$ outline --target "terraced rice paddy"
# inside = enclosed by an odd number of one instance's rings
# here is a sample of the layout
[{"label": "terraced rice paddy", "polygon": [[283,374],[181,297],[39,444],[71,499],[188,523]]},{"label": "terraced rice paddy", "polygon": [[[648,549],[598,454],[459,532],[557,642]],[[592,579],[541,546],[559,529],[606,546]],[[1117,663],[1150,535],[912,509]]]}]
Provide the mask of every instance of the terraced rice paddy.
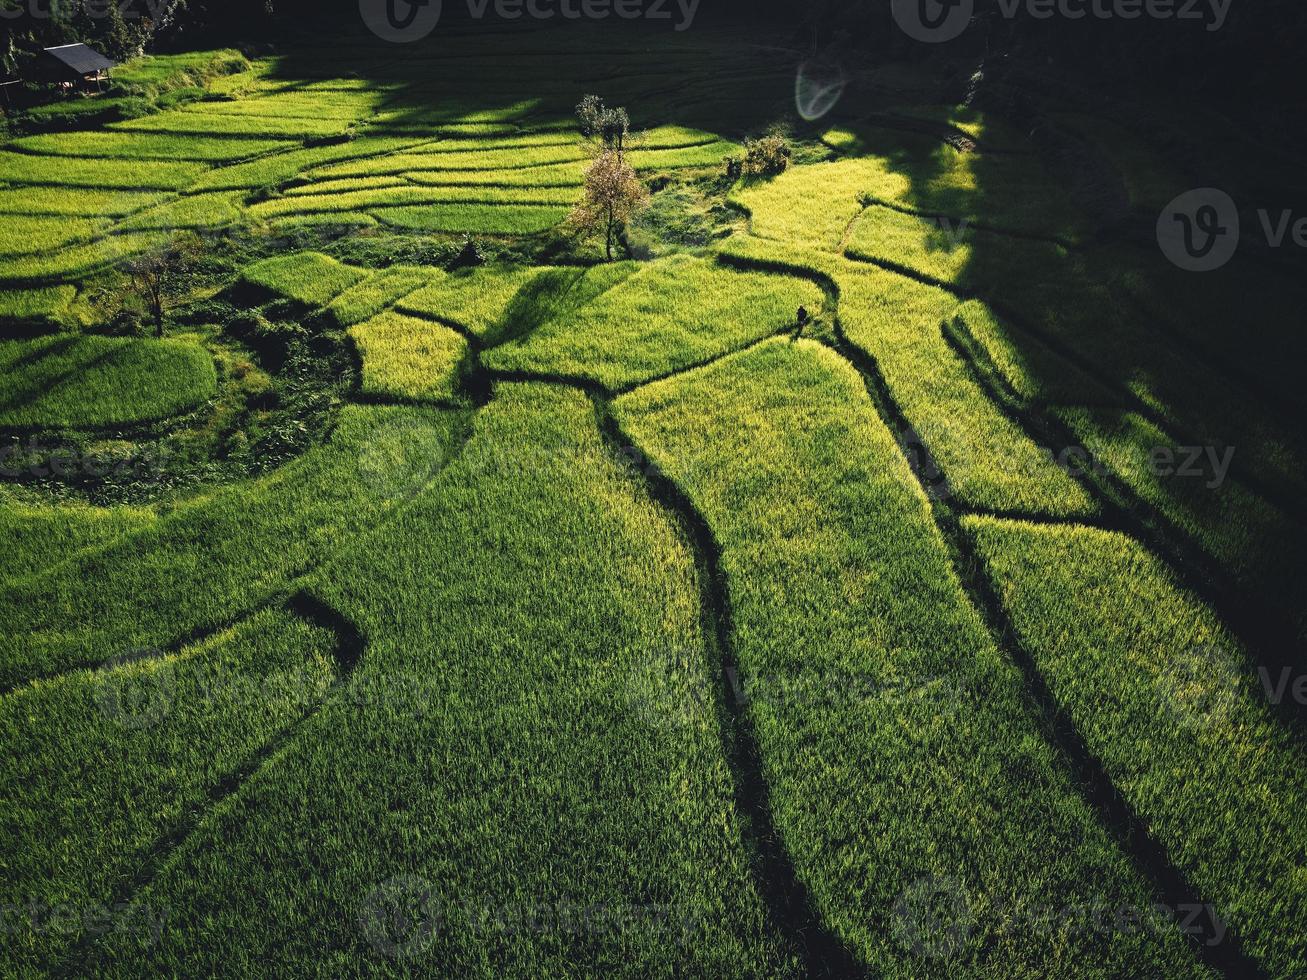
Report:
[{"label": "terraced rice paddy", "polygon": [[[1301,428],[1301,284],[1250,256],[1188,281],[1128,230],[1185,186],[1177,167],[1142,136],[1083,112],[1058,116],[1117,163],[1126,213],[1115,226],[1073,192],[1066,158],[1016,120],[871,83],[795,138],[795,161],[778,177],[727,177],[721,161],[793,109],[793,77],[748,37],[670,37],[609,51],[578,36],[517,32],[393,47],[326,42],[256,58],[195,54],[204,98],[77,130],[41,129],[0,145],[0,838],[0,974],[9,975],[1137,977],[1307,977],[1307,792],[1303,772],[1307,451]],[[565,225],[593,152],[577,132],[572,107],[590,91],[628,107],[642,133],[625,152],[654,199],[612,261]],[[198,244],[187,279],[169,293],[162,340],[115,268],[180,239]],[[152,455],[160,473],[87,477],[88,463]],[[145,85],[166,67],[148,60],[124,69]],[[1247,317],[1268,333],[1247,344]]]}]

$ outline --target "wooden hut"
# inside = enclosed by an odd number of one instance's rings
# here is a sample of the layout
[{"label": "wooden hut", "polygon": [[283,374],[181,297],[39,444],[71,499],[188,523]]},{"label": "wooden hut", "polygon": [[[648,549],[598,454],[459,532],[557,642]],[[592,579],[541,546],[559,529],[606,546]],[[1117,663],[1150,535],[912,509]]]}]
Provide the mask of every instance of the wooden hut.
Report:
[{"label": "wooden hut", "polygon": [[111,69],[115,66],[114,62],[85,44],[76,43],[42,49],[43,53],[39,60],[37,74],[44,80],[56,85],[65,91],[82,90],[103,90],[104,84],[109,78]]}]

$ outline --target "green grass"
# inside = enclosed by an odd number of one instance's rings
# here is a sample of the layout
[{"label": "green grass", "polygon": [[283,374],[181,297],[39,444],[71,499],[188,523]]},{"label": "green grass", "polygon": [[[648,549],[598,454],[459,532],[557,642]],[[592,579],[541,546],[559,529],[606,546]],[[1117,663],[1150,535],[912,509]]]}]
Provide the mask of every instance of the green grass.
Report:
[{"label": "green grass", "polygon": [[440,270],[428,267],[395,266],[374,273],[341,293],[324,308],[323,313],[334,326],[347,327],[363,322],[393,305],[443,274]]},{"label": "green grass", "polygon": [[291,179],[312,168],[326,163],[395,151],[414,145],[417,140],[412,138],[395,138],[385,139],[367,137],[335,145],[309,148],[274,154],[244,163],[214,169],[202,175],[195,184],[196,189],[257,189]]},{"label": "green grass", "polygon": [[[924,496],[849,365],[813,342],[777,339],[691,374],[652,385],[617,400],[618,420],[659,469],[678,482],[703,515],[720,545],[746,707],[756,728],[776,826],[822,918],[878,977],[928,976],[946,962],[950,977],[1074,973],[1088,961],[1106,973],[1145,972],[1159,976],[1203,975],[1177,932],[1100,933],[1059,920],[1042,932],[1025,917],[1080,902],[1143,908],[1150,895],[1125,856],[1110,841],[1043,737],[1026,703],[1019,674],[997,651],[957,581]],[[929,955],[930,943],[948,940],[926,934],[919,949],[894,909],[915,885],[933,878],[957,883],[966,904],[958,927],[972,927],[944,961]]]},{"label": "green grass", "polygon": [[102,232],[105,224],[90,218],[76,218],[49,216],[24,217],[6,216],[0,224],[0,257],[28,255],[50,252],[75,241],[92,239]]},{"label": "green grass", "polygon": [[579,200],[580,194],[576,188],[513,188],[392,186],[347,192],[339,192],[315,195],[304,194],[290,195],[257,204],[248,209],[254,219],[272,220],[284,215],[315,212],[373,211],[378,208],[404,207],[417,214],[422,206],[430,206],[434,209],[443,205],[461,203],[503,205],[569,205]]},{"label": "green grass", "polygon": [[458,233],[480,233],[494,235],[531,235],[550,230],[560,224],[567,216],[569,208],[519,205],[469,204],[437,204],[426,207],[374,207],[368,213],[386,226],[407,231]]},{"label": "green grass", "polygon": [[239,52],[232,49],[212,50],[155,55],[134,59],[113,69],[113,78],[116,86],[129,90],[162,91],[219,80],[224,77],[249,68],[250,64]]},{"label": "green grass", "polygon": [[1257,678],[1238,645],[1208,610],[1177,586],[1171,573],[1140,545],[1122,535],[1082,528],[1053,528],[977,519],[966,522],[1017,630],[1055,696],[1117,788],[1177,866],[1239,936],[1246,950],[1270,976],[1297,976],[1307,970],[1307,911],[1300,900],[1303,856],[1307,851],[1307,783],[1301,765],[1301,747],[1270,712]]},{"label": "green grass", "polygon": [[34,289],[0,291],[0,322],[37,323],[51,323],[58,322],[60,315],[65,312],[77,295],[77,288],[68,284]]},{"label": "green grass", "polygon": [[458,187],[462,186],[544,188],[566,187],[581,188],[584,179],[585,161],[514,169],[461,171],[439,170],[406,171],[403,176],[410,183],[421,185]]},{"label": "green grass", "polygon": [[288,187],[284,192],[286,197],[313,197],[384,188],[407,186],[407,180],[398,176],[379,176],[377,177],[349,178],[308,183]]},{"label": "green grass", "polygon": [[[1272,411],[1235,393],[1211,361],[1241,366],[1245,375],[1276,391],[1282,399],[1302,401],[1293,354],[1307,351],[1298,332],[1291,328],[1303,296],[1251,264],[1220,271],[1213,282],[1179,273],[1157,255],[1126,246],[1068,249],[1051,243],[1028,241],[952,223],[948,226],[874,206],[854,223],[847,243],[849,256],[901,266],[966,292],[996,298],[1028,322],[1096,365],[1099,371],[1128,384],[1137,402],[1211,443],[1240,445],[1241,458],[1270,483],[1288,480],[1301,488],[1307,468],[1307,448]],[[1110,392],[1064,360],[1049,357],[1039,344],[1023,339],[1018,346],[1009,335],[1000,346],[1030,349],[1038,361],[1038,381],[1031,381],[1031,370],[1015,372],[1007,378],[1016,387],[1050,403],[1131,405],[1130,393]],[[1240,327],[1251,319],[1263,324],[1274,340],[1268,344],[1247,345]],[[1013,368],[1012,356],[998,353],[1008,370]],[[1205,352],[1208,364],[1193,355]],[[1169,324],[1170,336],[1158,328]]]},{"label": "green grass", "polygon": [[221,228],[238,222],[242,217],[239,205],[239,194],[217,192],[208,194],[193,194],[137,213],[119,223],[116,227],[122,231],[159,230],[173,232],[185,229],[198,230]]},{"label": "green grass", "polygon": [[[7,802],[0,824],[16,848],[3,873],[6,898],[22,905],[112,909],[121,899],[120,888],[171,834],[189,824],[225,781],[251,764],[268,741],[293,727],[324,696],[338,669],[331,655],[336,637],[280,611],[266,611],[210,640],[164,658],[146,656],[97,671],[77,671],[0,699],[0,738],[16,752],[0,772],[0,787]],[[50,971],[80,938],[77,930],[19,928],[7,938],[0,960],[8,971]],[[134,921],[147,935],[156,922],[143,913]]]},{"label": "green grass", "polygon": [[336,297],[365,278],[366,272],[345,265],[327,256],[311,252],[302,252],[265,260],[245,268],[241,275],[242,282],[307,306],[315,308],[327,305]]},{"label": "green grass", "polygon": [[195,408],[209,399],[216,391],[216,376],[211,356],[203,347],[188,341],[61,335],[25,341],[0,341],[0,370],[6,378],[0,392],[0,427],[33,429],[86,428],[98,429],[161,420]]},{"label": "green grass", "polygon": [[890,172],[875,160],[843,160],[793,168],[776,178],[747,186],[733,194],[733,199],[751,214],[751,231],[758,236],[813,248],[837,249],[849,225],[861,210],[859,195],[874,188],[887,196],[897,197],[907,193],[908,179]]},{"label": "green grass", "polygon": [[170,237],[159,230],[114,234],[111,239],[101,238],[105,224],[97,222],[94,231],[96,240],[51,252],[32,255],[5,261],[0,267],[0,281],[43,279],[76,280],[102,270],[119,261],[122,257],[144,251],[167,242]]},{"label": "green grass", "polygon": [[[588,150],[574,141],[569,144],[517,146],[501,149],[470,148],[457,151],[441,149],[443,144],[438,141],[405,153],[324,167],[309,175],[315,178],[332,179],[398,174],[427,171],[490,171],[506,169],[523,169],[587,161]],[[631,152],[630,162],[638,170],[715,165],[738,148],[735,144],[717,141],[686,146],[655,149],[636,149]]]},{"label": "green grass", "polygon": [[451,445],[460,420],[456,413],[356,406],[344,411],[329,441],[263,479],[227,486],[183,504],[141,532],[24,580],[0,595],[0,690],[76,667],[97,665],[133,649],[160,647],[235,619],[288,588],[291,582],[326,560],[350,538],[398,508],[438,472],[443,457],[412,453],[411,440],[420,439],[443,448]]},{"label": "green grass", "polygon": [[[670,520],[600,441],[592,407],[582,395],[540,387],[504,387],[477,420],[472,442],[429,492],[325,571],[324,597],[360,625],[368,648],[350,683],[269,764],[204,821],[139,901],[172,911],[161,942],[152,946],[118,934],[104,938],[102,966],[113,976],[152,969],[189,974],[230,966],[282,973],[310,961],[345,974],[410,967],[457,976],[559,976],[575,972],[578,957],[610,976],[793,976],[798,973],[771,931],[750,871],[712,702],[691,698],[672,727],[653,714],[664,700],[709,691],[714,682],[704,652],[693,558]],[[417,938],[406,960],[388,962],[368,941],[394,934],[375,925],[371,909],[397,875],[427,883],[440,928]],[[544,927],[522,926],[541,915]]]},{"label": "green grass", "polygon": [[838,317],[849,342],[875,360],[899,406],[939,466],[958,499],[973,507],[1068,516],[1095,512],[1096,506],[1085,490],[1054,463],[1036,443],[988,397],[943,337],[943,323],[960,313],[960,300],[946,292],[869,265],[850,262],[824,252],[779,247],[758,239],[732,239],[722,251],[746,263],[817,272],[829,277],[839,290]]},{"label": "green grass", "polygon": [[[1110,409],[1063,408],[1057,413],[1087,450],[1145,501],[1196,542],[1248,595],[1256,595],[1283,609],[1297,625],[1299,639],[1307,643],[1307,611],[1297,600],[1307,589],[1307,572],[1301,560],[1307,546],[1307,533],[1295,518],[1218,469],[1237,459],[1239,447],[1219,447],[1215,464],[1205,449],[1196,462],[1182,440],[1136,414]],[[1153,464],[1152,453],[1159,448],[1169,448],[1172,460],[1164,473]]]},{"label": "green grass", "polygon": [[0,190],[0,213],[7,215],[58,215],[74,217],[100,216],[105,219],[116,218],[166,200],[168,195],[161,193],[137,192],[122,190],[101,190],[85,188],[28,186],[19,188]]},{"label": "green grass", "polygon": [[419,402],[450,401],[455,394],[460,374],[468,354],[468,342],[456,332],[442,325],[391,311],[382,314],[348,329],[362,359],[362,392],[369,396]]},{"label": "green grass", "polygon": [[[873,198],[930,213],[940,213],[1015,232],[1072,240],[1083,238],[1088,226],[1086,218],[1067,193],[1065,182],[1036,154],[1002,154],[959,152],[937,140],[883,128],[867,127],[828,133],[823,139],[843,152],[862,158],[854,161],[872,165],[860,190]],[[801,183],[820,180],[819,170],[809,178],[795,177],[792,185],[797,191]],[[792,168],[800,173],[810,168]]]},{"label": "green grass", "polygon": [[0,496],[0,532],[6,544],[0,556],[0,582],[42,572],[72,558],[81,551],[105,544],[130,532],[142,529],[154,519],[153,511],[129,507],[98,508],[67,503],[51,505],[7,493]]},{"label": "green grass", "polygon": [[290,147],[288,142],[268,141],[106,132],[78,132],[73,133],[36,135],[13,141],[9,146],[27,153],[68,157],[150,160],[178,160],[223,163]]},{"label": "green grass", "polygon": [[71,157],[43,157],[0,150],[0,179],[13,183],[26,183],[97,189],[114,188],[130,191],[179,189],[193,182],[206,168],[201,164],[182,162],[86,159]]},{"label": "green grass", "polygon": [[484,362],[492,368],[590,378],[613,390],[697,364],[796,324],[798,307],[819,310],[823,299],[817,287],[802,280],[763,273],[735,271],[707,259],[676,256],[646,266],[571,315],[545,323],[528,336],[488,352]]},{"label": "green grass", "polygon": [[404,297],[398,304],[399,311],[437,319],[457,326],[489,344],[496,343],[505,330],[519,326],[520,315],[515,311],[512,317],[504,316],[515,296],[539,276],[549,274],[538,269],[507,266],[490,265],[458,272],[433,276],[429,285]]},{"label": "green grass", "polygon": [[[983,110],[940,104],[935,73],[886,63],[849,90],[828,131],[800,135],[787,173],[726,187],[721,159],[794,109],[793,69],[708,27],[610,51],[584,31],[440,34],[439,48],[342,39],[249,60],[232,51],[198,52],[123,65],[115,94],[19,121],[0,157],[0,335],[86,329],[0,344],[0,446],[39,433],[114,458],[159,439],[187,453],[147,507],[90,508],[79,484],[0,482],[0,807],[4,974],[799,977],[819,942],[777,909],[789,863],[818,923],[874,977],[1212,976],[1171,919],[1150,914],[1153,849],[1220,914],[1269,977],[1307,975],[1304,784],[1296,729],[1269,709],[1239,642],[1158,557],[1127,537],[1082,525],[1118,521],[1047,456],[1040,415],[1093,451],[1144,507],[1201,549],[1235,586],[1218,611],[1254,594],[1306,630],[1303,529],[1290,504],[1307,488],[1307,447],[1296,427],[1305,291],[1250,251],[1211,276],[1184,276],[1140,243],[1098,234],[1070,179],[1079,166]],[[636,260],[586,265],[598,253],[560,228],[589,162],[572,109],[587,90],[628,108],[645,133],[629,160],[662,190],[628,239]],[[163,342],[115,337],[108,266],[185,228],[213,232],[175,313],[191,332]],[[1137,128],[1062,116],[1105,150],[1139,217],[1157,210],[1173,169]],[[377,895],[408,874],[431,894],[436,927],[399,959],[375,945]],[[1046,695],[1151,841],[1127,848],[1049,734]],[[168,918],[157,937],[32,927],[21,910],[48,905],[92,911],[123,899]],[[1237,449],[1223,485],[1152,473],[1147,448],[1193,441]],[[251,377],[237,314],[254,309],[303,339]],[[929,500],[890,428],[902,417],[941,467],[954,496]],[[465,234],[489,261],[473,270],[445,269]],[[951,127],[980,140],[983,153],[960,153],[927,131]],[[977,607],[987,579],[1016,633],[998,636],[999,610]],[[1097,918],[1102,909],[1145,912],[1138,927]],[[322,615],[286,597],[310,591]],[[794,338],[800,304],[816,319]]]},{"label": "green grass", "polygon": [[266,140],[301,140],[331,136],[341,133],[348,127],[348,120],[316,117],[296,118],[270,116],[238,115],[209,111],[210,103],[202,103],[203,110],[186,109],[164,112],[132,120],[110,124],[109,130],[124,133],[158,133],[207,137],[213,136],[254,137]]}]

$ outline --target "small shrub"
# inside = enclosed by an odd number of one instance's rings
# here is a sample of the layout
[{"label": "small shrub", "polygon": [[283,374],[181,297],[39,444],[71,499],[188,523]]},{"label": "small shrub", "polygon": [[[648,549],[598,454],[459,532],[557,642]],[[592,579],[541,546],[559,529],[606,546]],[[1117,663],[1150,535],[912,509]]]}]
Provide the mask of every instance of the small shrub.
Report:
[{"label": "small shrub", "polygon": [[788,140],[780,133],[773,133],[756,140],[745,140],[745,159],[743,164],[745,173],[752,176],[774,176],[783,172],[788,168],[792,153]]}]

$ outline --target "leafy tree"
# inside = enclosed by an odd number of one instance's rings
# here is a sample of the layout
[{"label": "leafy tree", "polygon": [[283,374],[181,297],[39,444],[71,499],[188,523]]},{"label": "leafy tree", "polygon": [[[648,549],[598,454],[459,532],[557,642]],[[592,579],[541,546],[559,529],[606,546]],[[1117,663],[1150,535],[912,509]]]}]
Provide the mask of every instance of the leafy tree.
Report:
[{"label": "leafy tree", "polygon": [[613,261],[613,246],[617,230],[647,204],[649,195],[633,169],[616,148],[604,148],[586,170],[584,198],[573,210],[567,222],[579,233],[585,235],[595,234],[602,230],[606,239],[606,253],[609,261]]},{"label": "leafy tree", "polygon": [[580,120],[582,135],[602,150],[614,151],[620,159],[624,157],[630,129],[630,120],[626,108],[608,108],[597,95],[586,95],[577,107],[577,114]]}]

